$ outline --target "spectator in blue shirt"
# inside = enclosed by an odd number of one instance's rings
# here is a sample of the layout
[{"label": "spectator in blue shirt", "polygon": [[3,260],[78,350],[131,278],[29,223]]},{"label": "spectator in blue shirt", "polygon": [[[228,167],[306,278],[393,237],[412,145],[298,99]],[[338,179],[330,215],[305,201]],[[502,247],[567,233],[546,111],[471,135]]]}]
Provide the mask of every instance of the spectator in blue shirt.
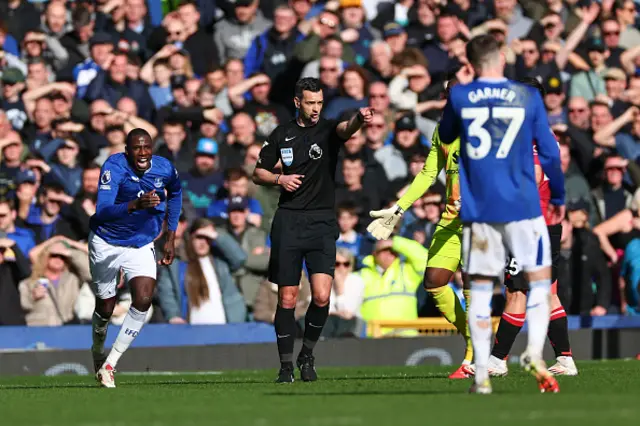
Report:
[{"label": "spectator in blue shirt", "polygon": [[207,217],[212,218],[220,218],[226,221],[228,218],[228,210],[229,200],[234,197],[246,197],[248,203],[249,213],[247,221],[256,227],[260,227],[262,222],[263,210],[259,202],[254,198],[248,197],[249,185],[249,178],[246,172],[241,168],[230,168],[225,173],[224,189],[228,193],[226,197],[215,202],[210,205],[207,211]]},{"label": "spectator in blue shirt", "polygon": [[90,57],[81,63],[77,64],[73,69],[73,78],[77,85],[77,90],[76,97],[83,98],[89,85],[94,79],[100,71],[108,69],[111,59],[111,55],[114,46],[112,37],[107,33],[100,32],[95,34],[89,41],[90,49]]},{"label": "spectator in blue shirt", "polygon": [[15,226],[16,213],[14,201],[7,199],[0,199],[0,238],[8,238],[14,241],[22,253],[26,256],[35,245],[34,233],[28,229]]},{"label": "spectator in blue shirt", "polygon": [[216,141],[208,138],[201,138],[197,143],[193,166],[189,172],[182,174],[181,179],[183,190],[189,198],[199,217],[204,217],[209,207],[215,200],[218,192],[223,186],[224,178],[222,173],[218,168],[217,162],[218,152],[218,145]]}]

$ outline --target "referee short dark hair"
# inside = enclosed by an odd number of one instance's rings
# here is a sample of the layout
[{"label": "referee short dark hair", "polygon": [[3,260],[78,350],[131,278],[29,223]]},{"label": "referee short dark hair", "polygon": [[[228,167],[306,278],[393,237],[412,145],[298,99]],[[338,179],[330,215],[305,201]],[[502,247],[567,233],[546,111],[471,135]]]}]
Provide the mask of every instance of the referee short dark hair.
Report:
[{"label": "referee short dark hair", "polygon": [[301,79],[297,81],[295,88],[295,95],[298,99],[302,99],[303,91],[308,91],[316,93],[322,90],[321,84],[319,79],[310,77],[306,77]]}]

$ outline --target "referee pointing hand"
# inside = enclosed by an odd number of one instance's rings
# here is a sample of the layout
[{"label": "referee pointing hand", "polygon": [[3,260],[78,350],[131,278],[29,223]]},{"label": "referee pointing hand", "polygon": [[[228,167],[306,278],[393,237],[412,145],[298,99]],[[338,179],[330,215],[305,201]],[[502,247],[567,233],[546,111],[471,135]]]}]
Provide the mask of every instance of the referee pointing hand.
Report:
[{"label": "referee pointing hand", "polygon": [[[271,234],[271,254],[269,264],[269,281],[278,285],[278,304],[274,322],[281,365],[277,383],[293,383],[293,351],[297,328],[294,315],[303,261],[309,273],[312,293],[312,301],[306,314],[303,347],[297,358],[297,364],[303,381],[313,381],[317,379],[312,351],[320,336],[329,313],[329,301],[335,266],[336,248],[335,243],[339,233],[334,209],[335,199],[335,173],[340,148],[363,124],[371,121],[374,111],[370,108],[363,108],[347,121],[340,122],[320,118],[323,102],[323,94],[319,80],[314,78],[303,78],[296,83],[294,101],[298,114],[298,118],[276,128],[263,145],[252,180],[259,185],[278,185],[282,187],[278,208],[273,219]],[[279,163],[282,173],[273,171]]]}]

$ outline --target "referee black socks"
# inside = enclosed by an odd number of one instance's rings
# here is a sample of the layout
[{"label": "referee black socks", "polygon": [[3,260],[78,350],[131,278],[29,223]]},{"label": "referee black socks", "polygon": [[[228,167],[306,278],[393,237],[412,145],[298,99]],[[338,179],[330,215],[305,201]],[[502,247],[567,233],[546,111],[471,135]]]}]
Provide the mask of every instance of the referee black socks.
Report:
[{"label": "referee black socks", "polygon": [[303,345],[301,350],[301,354],[306,355],[310,355],[319,339],[329,314],[329,304],[322,307],[318,306],[312,301],[308,308],[305,318],[305,325]]},{"label": "referee black socks", "polygon": [[276,333],[278,350],[281,364],[293,367],[293,357],[294,345],[297,329],[294,313],[295,309],[286,309],[278,305],[276,311],[274,322],[274,325]]}]

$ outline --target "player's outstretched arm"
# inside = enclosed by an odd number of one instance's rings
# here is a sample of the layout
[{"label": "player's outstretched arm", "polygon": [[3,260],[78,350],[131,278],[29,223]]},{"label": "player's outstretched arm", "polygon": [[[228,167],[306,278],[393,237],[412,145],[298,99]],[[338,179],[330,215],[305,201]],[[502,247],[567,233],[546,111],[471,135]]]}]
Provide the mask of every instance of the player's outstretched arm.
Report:
[{"label": "player's outstretched arm", "polygon": [[406,192],[399,200],[397,204],[401,209],[405,211],[411,207],[418,199],[422,197],[433,184],[437,176],[445,165],[445,156],[439,148],[440,143],[439,138],[438,129],[435,130],[432,140],[432,146],[424,165],[422,169],[416,176]]},{"label": "player's outstretched arm", "polygon": [[361,108],[358,113],[351,117],[349,120],[338,123],[336,130],[337,134],[344,140],[348,139],[361,128],[363,124],[368,123],[371,121],[375,112],[372,108],[367,107],[365,108]]}]

